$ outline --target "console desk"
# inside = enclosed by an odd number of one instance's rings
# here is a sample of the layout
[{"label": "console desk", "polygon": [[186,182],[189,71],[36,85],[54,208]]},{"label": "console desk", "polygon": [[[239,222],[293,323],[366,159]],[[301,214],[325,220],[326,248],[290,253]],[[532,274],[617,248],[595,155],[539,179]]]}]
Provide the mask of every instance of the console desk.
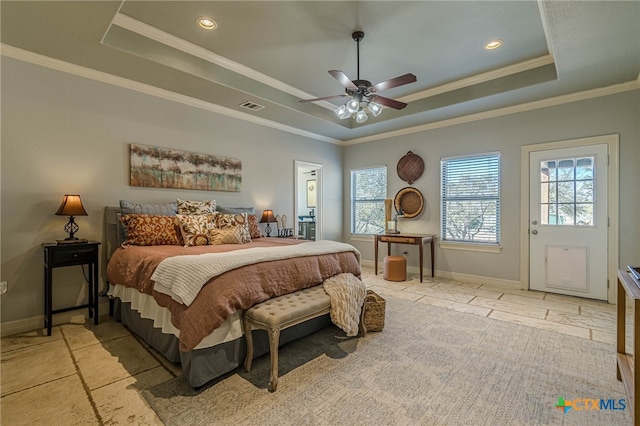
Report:
[{"label": "console desk", "polygon": [[434,243],[436,236],[435,234],[408,234],[400,233],[398,234],[377,234],[374,241],[375,247],[375,273],[377,276],[378,270],[378,247],[380,242],[387,243],[387,255],[391,255],[391,243],[417,245],[419,246],[420,264],[420,282],[423,281],[423,246],[428,243],[430,244],[431,276],[434,277],[435,266],[434,265]]},{"label": "console desk", "polygon": [[[637,394],[640,389],[640,374],[637,369],[638,365],[638,358],[640,355],[640,336],[638,327],[640,326],[640,289],[639,285],[626,270],[618,270],[617,275],[618,286],[617,291],[617,379],[622,381],[626,391],[628,406],[630,409],[635,425],[640,421],[640,406],[638,403]],[[633,305],[633,317],[631,326],[633,331],[633,340],[631,353],[626,353],[626,296],[629,296]]]}]

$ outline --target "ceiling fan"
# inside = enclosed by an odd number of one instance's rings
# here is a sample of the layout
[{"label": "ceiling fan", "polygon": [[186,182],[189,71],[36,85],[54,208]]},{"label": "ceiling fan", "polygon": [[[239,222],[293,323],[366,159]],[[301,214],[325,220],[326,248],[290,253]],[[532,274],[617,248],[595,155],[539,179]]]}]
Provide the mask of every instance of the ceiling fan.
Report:
[{"label": "ceiling fan", "polygon": [[367,120],[366,112],[364,110],[365,105],[374,116],[378,116],[382,110],[383,106],[385,106],[399,110],[407,106],[406,103],[378,95],[377,92],[415,82],[417,79],[415,75],[408,73],[373,85],[370,81],[360,79],[359,48],[359,43],[364,37],[364,32],[359,30],[352,33],[352,38],[357,44],[357,79],[351,80],[343,71],[337,70],[330,70],[329,73],[346,89],[344,94],[328,96],[319,98],[300,100],[300,102],[311,102],[346,97],[352,98],[347,103],[338,107],[335,112],[341,119],[348,118],[355,114],[357,122],[361,123]]}]

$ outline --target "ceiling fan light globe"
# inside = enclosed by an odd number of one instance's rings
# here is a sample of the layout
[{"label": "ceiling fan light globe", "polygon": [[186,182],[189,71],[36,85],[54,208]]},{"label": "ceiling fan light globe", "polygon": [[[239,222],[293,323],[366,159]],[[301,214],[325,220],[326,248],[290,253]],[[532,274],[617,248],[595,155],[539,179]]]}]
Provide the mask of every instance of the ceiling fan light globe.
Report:
[{"label": "ceiling fan light globe", "polygon": [[368,117],[364,110],[365,109],[360,109],[356,114],[356,122],[359,123],[363,123],[367,121]]},{"label": "ceiling fan light globe", "polygon": [[383,106],[380,104],[374,102],[370,102],[368,105],[368,107],[373,116],[376,117],[382,112]]},{"label": "ceiling fan light globe", "polygon": [[356,99],[352,99],[347,102],[346,107],[350,114],[351,113],[355,113],[359,110],[360,104],[358,100]]},{"label": "ceiling fan light globe", "polygon": [[348,112],[347,109],[346,105],[342,105],[337,108],[334,111],[337,116],[341,119],[343,119],[350,115],[351,113]]}]

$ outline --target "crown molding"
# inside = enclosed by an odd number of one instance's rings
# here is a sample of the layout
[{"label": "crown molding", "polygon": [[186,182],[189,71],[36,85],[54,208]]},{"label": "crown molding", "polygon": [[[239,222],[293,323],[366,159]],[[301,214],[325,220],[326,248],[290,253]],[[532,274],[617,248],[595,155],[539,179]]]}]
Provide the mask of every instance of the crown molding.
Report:
[{"label": "crown molding", "polygon": [[160,98],[177,102],[230,117],[320,141],[343,146],[347,146],[407,135],[440,128],[446,127],[533,110],[640,89],[640,73],[636,80],[618,84],[511,106],[406,128],[364,137],[345,140],[341,140],[306,131],[224,107],[149,85],[45,56],[8,45],[0,43],[0,55],[48,68],[143,93]]},{"label": "crown molding", "polygon": [[545,66],[554,63],[553,59],[549,54],[541,57],[514,64],[501,68],[493,70],[466,78],[458,80],[407,95],[397,99],[406,103],[448,92],[482,83],[514,74]]},{"label": "crown molding", "polygon": [[559,96],[521,104],[462,116],[402,129],[360,138],[356,138],[345,141],[340,145],[346,146],[407,135],[440,128],[446,127],[503,116],[523,112],[570,103],[640,89],[640,76],[636,80],[604,87]]},{"label": "crown molding", "polygon": [[343,144],[340,140],[310,132],[228,108],[146,84],[63,61],[12,46],[2,43],[0,47],[0,55],[59,71],[108,84],[180,103],[259,125],[333,144]]},{"label": "crown molding", "polygon": [[[317,96],[308,93],[262,73],[194,44],[125,15],[118,13],[113,19],[112,24],[133,32],[142,36],[206,61],[220,66],[241,75],[302,99],[316,98]],[[336,107],[331,103],[324,101],[319,101],[315,104],[333,111]]]}]

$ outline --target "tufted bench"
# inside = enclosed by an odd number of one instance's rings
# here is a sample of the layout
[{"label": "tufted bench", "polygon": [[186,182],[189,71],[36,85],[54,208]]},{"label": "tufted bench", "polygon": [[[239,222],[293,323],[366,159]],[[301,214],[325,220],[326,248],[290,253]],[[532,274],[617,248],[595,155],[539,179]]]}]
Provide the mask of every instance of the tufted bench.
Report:
[{"label": "tufted bench", "polygon": [[331,302],[322,285],[317,286],[267,300],[252,307],[243,314],[243,331],[246,339],[247,353],[244,365],[247,372],[250,372],[253,355],[253,340],[251,330],[253,328],[267,330],[269,339],[271,364],[271,372],[269,384],[269,392],[275,392],[277,387],[278,373],[278,352],[280,331],[330,312]]}]

